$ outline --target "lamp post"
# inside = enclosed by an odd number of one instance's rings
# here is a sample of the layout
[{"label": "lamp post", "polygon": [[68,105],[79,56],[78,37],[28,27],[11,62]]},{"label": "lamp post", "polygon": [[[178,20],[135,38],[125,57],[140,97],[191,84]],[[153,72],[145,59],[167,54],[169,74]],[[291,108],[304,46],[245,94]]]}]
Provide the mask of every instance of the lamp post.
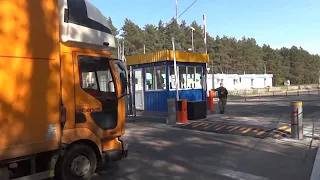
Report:
[{"label": "lamp post", "polygon": [[192,32],[192,50],[194,53],[194,42],[193,33],[195,29],[191,26],[190,27],[190,28]]}]

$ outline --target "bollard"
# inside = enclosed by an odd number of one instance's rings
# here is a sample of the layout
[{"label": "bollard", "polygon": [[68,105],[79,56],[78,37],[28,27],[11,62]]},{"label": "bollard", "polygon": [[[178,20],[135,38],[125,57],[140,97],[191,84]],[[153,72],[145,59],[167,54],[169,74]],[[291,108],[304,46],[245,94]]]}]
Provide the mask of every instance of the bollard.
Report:
[{"label": "bollard", "polygon": [[259,93],[259,98],[261,101],[261,93]]},{"label": "bollard", "polygon": [[207,109],[210,111],[214,110],[213,109],[213,104],[214,92],[211,90],[209,90],[209,95],[207,99],[207,104],[208,102],[207,107]]},{"label": "bollard", "polygon": [[294,139],[303,139],[303,113],[302,102],[300,101],[296,101],[294,102],[290,102],[291,110],[291,137]]},{"label": "bollard", "polygon": [[178,108],[177,119],[177,123],[188,123],[187,105],[187,101],[188,100],[184,99],[180,101],[178,101]]},{"label": "bollard", "polygon": [[274,92],[273,93],[273,97],[275,97]]},{"label": "bollard", "polygon": [[299,93],[299,89],[297,92],[297,96],[301,95]]},{"label": "bollard", "polygon": [[310,95],[310,89],[308,89],[308,95]]},{"label": "bollard", "polygon": [[286,92],[286,98],[288,95],[286,90]]}]

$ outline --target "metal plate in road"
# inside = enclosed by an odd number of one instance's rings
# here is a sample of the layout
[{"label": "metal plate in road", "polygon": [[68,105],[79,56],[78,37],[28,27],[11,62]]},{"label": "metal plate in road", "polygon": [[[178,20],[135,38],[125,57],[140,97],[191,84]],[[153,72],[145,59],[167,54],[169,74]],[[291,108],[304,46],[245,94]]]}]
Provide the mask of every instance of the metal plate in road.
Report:
[{"label": "metal plate in road", "polygon": [[237,125],[231,125],[220,123],[206,122],[202,121],[198,121],[196,122],[192,122],[185,124],[174,125],[174,127],[185,129],[201,131],[218,133],[229,134],[248,136],[254,137],[257,138],[264,138],[268,137],[277,138],[283,138],[290,137],[291,133],[291,131],[290,127],[286,126],[281,126],[277,128],[271,129],[252,127]]}]

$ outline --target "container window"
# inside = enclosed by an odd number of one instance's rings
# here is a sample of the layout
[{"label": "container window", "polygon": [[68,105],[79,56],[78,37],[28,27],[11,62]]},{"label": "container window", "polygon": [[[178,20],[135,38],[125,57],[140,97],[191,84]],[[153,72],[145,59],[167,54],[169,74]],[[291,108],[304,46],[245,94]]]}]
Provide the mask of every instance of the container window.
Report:
[{"label": "container window", "polygon": [[153,67],[148,67],[147,66],[145,75],[146,83],[146,90],[153,90],[157,89],[155,87],[155,68]]},{"label": "container window", "polygon": [[155,69],[156,75],[155,74],[156,79],[156,89],[158,90],[162,90],[166,89],[166,67],[164,66],[158,66],[160,67],[155,67],[156,71]]},{"label": "container window", "polygon": [[200,67],[196,67],[195,70],[196,68],[195,73],[195,88],[198,89],[202,88],[201,80],[202,68]]}]

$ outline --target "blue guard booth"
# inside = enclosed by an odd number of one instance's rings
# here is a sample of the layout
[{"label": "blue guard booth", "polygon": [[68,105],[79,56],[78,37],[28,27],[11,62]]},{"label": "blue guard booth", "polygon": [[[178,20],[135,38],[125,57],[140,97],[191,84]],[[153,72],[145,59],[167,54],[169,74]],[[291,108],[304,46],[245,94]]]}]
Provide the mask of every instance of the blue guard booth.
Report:
[{"label": "blue guard booth", "polygon": [[[150,112],[168,112],[168,106],[167,99],[172,98],[176,98],[176,81],[174,69],[174,55],[172,50],[166,50],[145,54],[140,54],[132,56],[126,56],[127,64],[130,68],[132,73],[132,83],[133,101],[137,110],[140,110]],[[186,52],[182,52],[176,51],[177,69],[178,81],[179,99],[185,99],[188,101],[206,101],[207,94],[205,89],[206,79],[205,77],[206,65],[209,61],[209,56],[205,54]]]}]

